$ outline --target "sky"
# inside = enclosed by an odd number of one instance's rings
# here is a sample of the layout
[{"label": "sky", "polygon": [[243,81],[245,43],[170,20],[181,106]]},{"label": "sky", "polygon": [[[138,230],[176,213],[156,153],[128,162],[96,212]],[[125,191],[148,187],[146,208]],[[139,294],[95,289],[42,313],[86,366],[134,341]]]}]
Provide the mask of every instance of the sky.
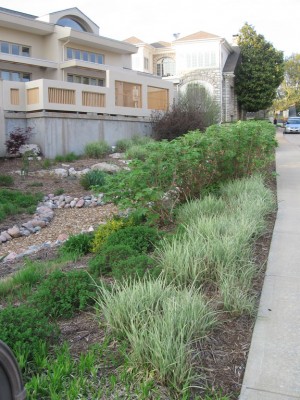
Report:
[{"label": "sky", "polygon": [[168,42],[174,40],[174,34],[179,33],[181,37],[200,31],[208,32],[223,37],[230,43],[233,35],[237,34],[246,21],[253,26],[257,33],[263,35],[267,41],[271,42],[276,49],[284,51],[284,56],[288,57],[293,53],[300,53],[300,32],[299,28],[300,0],[189,0],[179,1],[153,0],[149,1],[137,0],[41,0],[1,0],[0,7],[11,9],[39,16],[64,9],[75,7],[79,8],[83,13],[99,26],[101,35],[112,39],[123,40],[135,36],[147,43],[152,43],[160,40]]}]

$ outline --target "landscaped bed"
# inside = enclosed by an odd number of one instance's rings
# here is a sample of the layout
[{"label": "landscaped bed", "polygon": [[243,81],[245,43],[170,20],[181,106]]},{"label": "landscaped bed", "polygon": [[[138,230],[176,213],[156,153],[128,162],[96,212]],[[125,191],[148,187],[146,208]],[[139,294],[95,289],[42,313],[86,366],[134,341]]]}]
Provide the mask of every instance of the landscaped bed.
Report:
[{"label": "landscaped bed", "polygon": [[[3,309],[0,313],[1,337],[11,345],[21,365],[30,399],[75,399],[79,398],[102,399],[237,399],[241,385],[263,278],[263,268],[266,261],[275,216],[274,177],[270,172],[275,144],[273,126],[253,124],[232,126],[227,138],[231,140],[230,152],[226,153],[226,144],[220,144],[226,132],[211,131],[206,138],[206,154],[199,133],[188,134],[180,143],[171,144],[168,160],[168,143],[150,145],[148,159],[133,162],[131,172],[108,177],[103,187],[109,201],[117,201],[122,206],[132,208],[123,215],[107,219],[95,232],[71,236],[60,249],[53,249],[47,261],[40,253],[16,266],[19,271],[0,283],[0,293]],[[23,329],[13,325],[16,319],[24,322]],[[183,202],[184,195],[189,195],[189,202]],[[175,165],[174,154],[180,164]]]}]

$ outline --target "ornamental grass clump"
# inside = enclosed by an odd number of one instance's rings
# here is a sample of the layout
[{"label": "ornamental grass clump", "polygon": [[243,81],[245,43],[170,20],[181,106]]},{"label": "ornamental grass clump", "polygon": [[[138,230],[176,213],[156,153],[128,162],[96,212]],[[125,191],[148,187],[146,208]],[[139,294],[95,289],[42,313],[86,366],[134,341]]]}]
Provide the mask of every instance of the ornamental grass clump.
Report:
[{"label": "ornamental grass clump", "polygon": [[106,156],[110,153],[111,149],[111,148],[106,141],[102,140],[101,140],[97,142],[92,142],[87,144],[84,149],[84,153],[86,157],[98,159]]},{"label": "ornamental grass clump", "polygon": [[214,325],[216,321],[215,314],[210,308],[199,291],[194,288],[181,289],[167,284],[163,279],[128,281],[113,285],[112,290],[99,287],[100,295],[98,301],[98,305],[106,321],[115,334],[125,337],[129,342],[132,350],[128,357],[133,367],[138,369],[142,368],[149,371],[153,371],[160,382],[169,385],[176,391],[180,392],[193,375],[191,365],[191,345],[193,340],[205,336]]},{"label": "ornamental grass clump", "polygon": [[246,312],[252,313],[254,309],[254,302],[251,293],[251,284],[258,268],[253,259],[253,247],[256,239],[266,231],[266,215],[275,209],[274,197],[271,191],[264,186],[262,176],[254,176],[237,181],[230,182],[220,186],[220,198],[215,198],[211,195],[202,199],[187,203],[178,210],[178,218],[181,223],[178,233],[169,240],[162,240],[153,256],[162,271],[162,275],[169,281],[180,286],[187,286],[194,283],[197,287],[214,282],[218,288],[226,310],[239,313]]}]

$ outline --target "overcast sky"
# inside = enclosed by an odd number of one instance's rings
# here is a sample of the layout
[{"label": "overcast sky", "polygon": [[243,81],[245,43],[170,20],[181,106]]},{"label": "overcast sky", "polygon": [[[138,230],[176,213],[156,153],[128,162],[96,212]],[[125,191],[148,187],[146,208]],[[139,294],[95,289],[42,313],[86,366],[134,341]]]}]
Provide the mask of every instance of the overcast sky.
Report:
[{"label": "overcast sky", "polygon": [[285,57],[295,53],[300,53],[300,31],[299,27],[300,9],[300,0],[188,0],[180,1],[153,0],[149,1],[143,0],[54,0],[1,0],[0,6],[11,9],[39,16],[63,9],[77,7],[100,27],[100,35],[119,40],[123,40],[131,36],[135,36],[148,43],[155,42],[159,40],[168,41],[174,40],[173,33],[180,33],[180,37],[200,31],[205,31],[226,38],[230,43],[232,35],[236,34],[246,21],[252,25],[258,33],[263,35],[265,39],[272,43],[276,49],[284,51]]}]

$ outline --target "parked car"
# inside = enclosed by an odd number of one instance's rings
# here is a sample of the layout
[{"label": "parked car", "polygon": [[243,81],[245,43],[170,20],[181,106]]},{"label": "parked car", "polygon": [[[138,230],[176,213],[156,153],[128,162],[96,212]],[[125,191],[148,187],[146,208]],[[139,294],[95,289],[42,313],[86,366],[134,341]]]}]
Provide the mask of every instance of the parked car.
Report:
[{"label": "parked car", "polygon": [[300,133],[300,117],[290,117],[286,122],[284,128],[284,133]]}]

